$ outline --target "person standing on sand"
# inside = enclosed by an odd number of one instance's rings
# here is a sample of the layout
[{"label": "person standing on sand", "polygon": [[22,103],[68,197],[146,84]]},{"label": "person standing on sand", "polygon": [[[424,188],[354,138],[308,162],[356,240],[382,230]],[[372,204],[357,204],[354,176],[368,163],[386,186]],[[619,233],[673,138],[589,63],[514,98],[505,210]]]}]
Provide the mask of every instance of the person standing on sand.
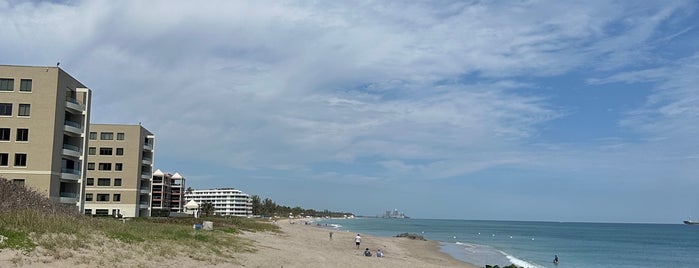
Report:
[{"label": "person standing on sand", "polygon": [[360,234],[357,234],[355,238],[355,240],[356,248],[358,249],[360,248],[361,238]]},{"label": "person standing on sand", "polygon": [[332,240],[333,234],[333,232],[329,232],[329,239]]}]

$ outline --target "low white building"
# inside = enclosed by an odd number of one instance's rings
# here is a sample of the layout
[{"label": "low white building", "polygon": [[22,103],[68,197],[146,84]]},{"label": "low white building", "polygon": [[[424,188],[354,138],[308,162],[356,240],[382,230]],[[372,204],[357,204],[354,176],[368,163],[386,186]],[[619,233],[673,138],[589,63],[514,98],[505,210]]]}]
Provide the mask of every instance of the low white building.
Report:
[{"label": "low white building", "polygon": [[199,206],[199,211],[205,202],[213,204],[215,214],[221,216],[237,216],[248,217],[252,216],[252,200],[249,195],[237,189],[231,188],[222,188],[218,189],[194,190],[185,192],[185,199],[188,201],[194,200]]}]

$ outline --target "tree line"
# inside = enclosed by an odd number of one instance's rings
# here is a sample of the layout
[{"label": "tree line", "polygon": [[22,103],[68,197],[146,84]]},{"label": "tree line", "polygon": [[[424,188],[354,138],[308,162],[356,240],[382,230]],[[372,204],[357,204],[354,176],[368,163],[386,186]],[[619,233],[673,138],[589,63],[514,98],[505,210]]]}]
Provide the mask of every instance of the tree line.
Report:
[{"label": "tree line", "polygon": [[265,217],[279,216],[280,217],[287,217],[291,215],[296,216],[326,217],[340,217],[352,215],[352,213],[342,212],[335,212],[327,210],[327,209],[320,211],[312,209],[304,209],[300,207],[292,207],[275,204],[275,202],[268,198],[262,199],[257,195],[251,195],[252,203],[252,210],[254,215],[259,215]]}]

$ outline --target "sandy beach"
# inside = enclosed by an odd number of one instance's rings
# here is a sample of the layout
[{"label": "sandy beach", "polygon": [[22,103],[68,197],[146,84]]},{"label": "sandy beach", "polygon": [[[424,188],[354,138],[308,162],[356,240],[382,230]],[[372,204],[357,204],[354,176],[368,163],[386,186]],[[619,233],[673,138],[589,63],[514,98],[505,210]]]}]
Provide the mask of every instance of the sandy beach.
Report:
[{"label": "sandy beach", "polygon": [[[363,235],[360,249],[356,248],[354,241],[355,233],[333,231],[332,241],[329,236],[330,229],[322,228],[315,225],[306,225],[301,221],[280,220],[276,224],[281,227],[281,232],[246,232],[237,235],[248,241],[255,252],[231,252],[228,259],[207,260],[205,256],[196,256],[196,249],[190,249],[185,245],[170,245],[183,253],[165,258],[141,249],[148,246],[137,246],[121,244],[114,241],[102,243],[98,247],[92,246],[78,252],[62,252],[60,258],[43,255],[40,248],[28,253],[15,250],[3,249],[0,253],[0,267],[51,267],[55,268],[72,267],[94,267],[95,265],[105,267],[288,267],[461,267],[478,267],[457,260],[446,254],[439,251],[439,244],[435,241],[422,241],[391,237],[375,237]],[[364,248],[369,248],[374,255],[378,248],[384,252],[384,258],[362,256]]]}]

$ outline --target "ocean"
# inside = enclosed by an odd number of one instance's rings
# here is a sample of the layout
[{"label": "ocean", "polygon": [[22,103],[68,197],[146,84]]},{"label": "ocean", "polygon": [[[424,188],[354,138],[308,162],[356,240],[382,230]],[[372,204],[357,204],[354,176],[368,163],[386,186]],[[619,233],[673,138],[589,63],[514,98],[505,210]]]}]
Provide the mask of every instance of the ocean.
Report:
[{"label": "ocean", "polygon": [[[514,264],[524,267],[555,267],[559,268],[598,267],[699,267],[699,225],[690,226],[681,224],[646,224],[600,223],[536,222],[502,221],[407,219],[356,218],[352,219],[326,219],[319,222],[343,231],[388,237],[407,232],[423,235],[426,239],[440,241],[442,251],[458,259],[481,266],[488,264],[504,266]],[[552,262],[556,254],[561,262],[556,266]]]}]

